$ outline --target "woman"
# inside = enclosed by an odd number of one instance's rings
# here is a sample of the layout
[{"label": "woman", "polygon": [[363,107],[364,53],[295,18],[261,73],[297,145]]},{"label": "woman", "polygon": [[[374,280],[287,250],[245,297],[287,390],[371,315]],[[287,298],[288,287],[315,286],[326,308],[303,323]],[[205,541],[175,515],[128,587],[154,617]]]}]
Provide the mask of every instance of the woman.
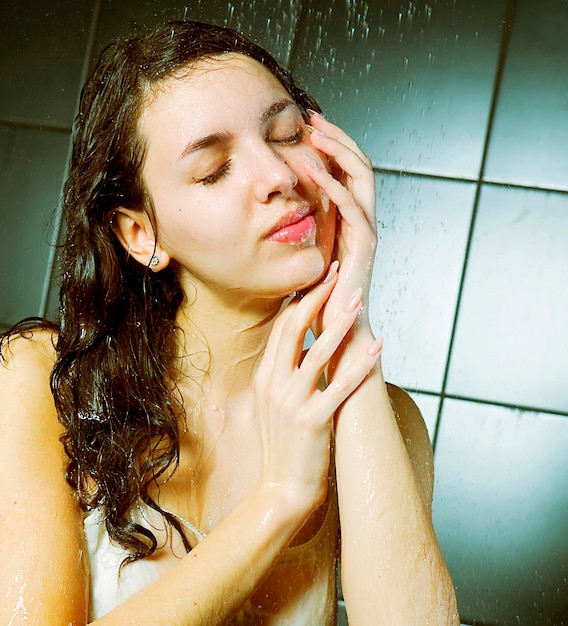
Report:
[{"label": "woman", "polygon": [[[427,434],[415,405],[402,391],[385,385],[380,366],[381,341],[373,337],[366,308],[375,243],[374,179],[370,161],[347,135],[317,112],[317,105],[265,51],[231,30],[193,22],[178,22],[107,48],[82,94],[64,203],[67,237],[63,250],[60,323],[21,325],[4,339],[1,390],[2,517],[1,590],[4,623],[96,624],[334,624],[336,600],[335,581],[339,529],[343,591],[350,624],[457,624],[454,592],[431,524],[432,458]],[[312,347],[303,351],[304,338],[310,327],[316,337]]]}]

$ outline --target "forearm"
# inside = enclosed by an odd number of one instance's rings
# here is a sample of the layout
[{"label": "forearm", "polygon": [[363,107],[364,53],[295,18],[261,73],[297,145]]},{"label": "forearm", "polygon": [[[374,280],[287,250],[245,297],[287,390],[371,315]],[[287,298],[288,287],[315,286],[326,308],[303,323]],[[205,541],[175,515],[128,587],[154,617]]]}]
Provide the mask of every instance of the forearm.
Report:
[{"label": "forearm", "polygon": [[239,610],[270,570],[293,537],[301,524],[301,516],[291,513],[295,505],[286,502],[287,496],[276,493],[270,487],[256,489],[190,553],[153,583],[95,623],[101,625],[128,624],[161,624],[175,626],[210,626],[227,623]]},{"label": "forearm", "polygon": [[[413,470],[406,447],[393,413],[379,363],[373,372],[338,412],[336,430],[336,462],[342,536],[341,565],[343,588],[350,623],[354,626],[384,624],[390,626],[415,624],[447,626],[458,622],[453,586],[439,548],[430,517]],[[341,370],[342,360],[349,359],[349,346],[335,367]]]}]

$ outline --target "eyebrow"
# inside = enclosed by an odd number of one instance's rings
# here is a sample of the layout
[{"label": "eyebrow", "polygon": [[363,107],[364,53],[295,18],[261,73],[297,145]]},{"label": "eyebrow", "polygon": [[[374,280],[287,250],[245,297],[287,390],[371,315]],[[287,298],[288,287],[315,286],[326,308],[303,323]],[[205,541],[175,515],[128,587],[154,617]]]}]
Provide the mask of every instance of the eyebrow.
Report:
[{"label": "eyebrow", "polygon": [[264,111],[260,114],[260,121],[265,122],[274,117],[289,107],[297,108],[299,106],[292,100],[284,99],[274,103]]},{"label": "eyebrow", "polygon": [[209,147],[216,144],[222,143],[228,140],[230,136],[229,133],[219,132],[217,133],[213,133],[189,143],[185,147],[177,160],[181,160],[190,154]]},{"label": "eyebrow", "polygon": [[[220,144],[225,142],[230,138],[230,134],[226,132],[215,132],[191,142],[186,145],[180,154],[178,161],[193,153],[210,147],[216,144]],[[284,99],[274,103],[261,113],[259,117],[260,122],[264,123],[276,116],[289,107],[297,107],[297,104],[292,100]]]}]

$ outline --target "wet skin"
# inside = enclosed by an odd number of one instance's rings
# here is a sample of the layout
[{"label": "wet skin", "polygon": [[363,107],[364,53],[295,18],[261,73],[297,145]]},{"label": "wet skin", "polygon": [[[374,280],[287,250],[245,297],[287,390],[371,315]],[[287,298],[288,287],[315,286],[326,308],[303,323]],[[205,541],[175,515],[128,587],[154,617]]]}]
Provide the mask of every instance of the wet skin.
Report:
[{"label": "wet skin", "polygon": [[306,172],[307,165],[314,162],[323,167],[323,157],[313,146],[301,111],[277,79],[255,60],[239,55],[229,55],[221,59],[203,61],[187,75],[166,80],[148,100],[139,125],[148,147],[142,175],[152,198],[157,216],[161,268],[171,260],[180,266],[181,279],[187,290],[208,291],[239,306],[249,299],[281,297],[312,284],[322,276],[331,259],[335,232],[335,211],[319,187]]}]

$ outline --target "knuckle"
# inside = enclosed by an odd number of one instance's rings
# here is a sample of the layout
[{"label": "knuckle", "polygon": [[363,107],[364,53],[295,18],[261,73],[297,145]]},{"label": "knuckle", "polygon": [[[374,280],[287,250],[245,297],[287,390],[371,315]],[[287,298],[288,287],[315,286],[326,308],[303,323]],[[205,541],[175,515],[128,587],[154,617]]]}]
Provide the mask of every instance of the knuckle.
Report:
[{"label": "knuckle", "polygon": [[369,250],[372,254],[373,253],[375,252],[378,246],[378,238],[377,234],[375,230],[372,230],[369,237],[369,244],[368,242]]},{"label": "knuckle", "polygon": [[341,376],[332,383],[331,388],[336,395],[343,397],[348,394],[351,390],[352,385],[349,379],[345,376]]},{"label": "knuckle", "polygon": [[280,401],[281,394],[280,392],[280,388],[274,385],[265,385],[263,392],[269,405],[273,407],[279,405]]},{"label": "knuckle", "polygon": [[328,338],[323,334],[310,349],[308,353],[311,361],[320,364],[327,361],[329,357],[330,347],[330,343]]},{"label": "knuckle", "polygon": [[268,377],[264,370],[262,364],[257,371],[253,379],[253,386],[256,392],[261,391],[266,388],[266,384]]},{"label": "knuckle", "polygon": [[283,328],[284,337],[289,336],[295,337],[300,334],[301,329],[301,325],[298,319],[293,318],[289,318],[286,322]]}]

